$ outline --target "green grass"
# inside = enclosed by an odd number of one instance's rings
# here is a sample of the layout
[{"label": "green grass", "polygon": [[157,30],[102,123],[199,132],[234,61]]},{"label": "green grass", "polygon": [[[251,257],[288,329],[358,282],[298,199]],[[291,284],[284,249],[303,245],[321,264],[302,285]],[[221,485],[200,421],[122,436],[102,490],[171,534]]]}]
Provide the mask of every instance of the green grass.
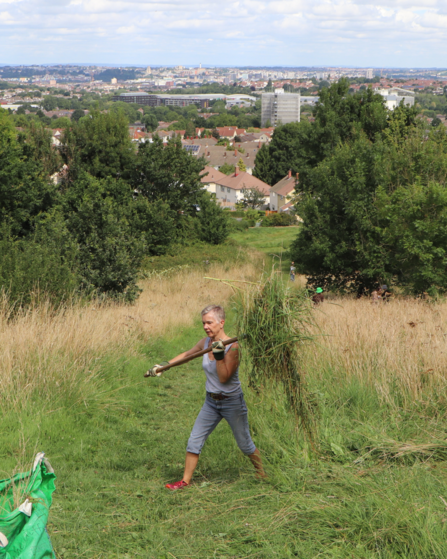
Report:
[{"label": "green grass", "polygon": [[281,269],[284,273],[288,272],[290,265],[288,250],[296,237],[298,232],[298,227],[292,226],[287,227],[282,227],[262,228],[264,227],[251,228],[243,232],[233,232],[230,236],[230,240],[233,240],[237,245],[261,252],[269,257],[269,262],[281,263]]},{"label": "green grass", "polygon": [[206,444],[191,488],[171,494],[163,484],[181,479],[186,442],[204,397],[204,376],[199,362],[192,362],[156,378],[143,379],[143,373],[149,365],[192,346],[202,333],[198,326],[182,330],[175,339],[160,339],[142,347],[140,355],[102,364],[104,386],[111,392],[92,407],[79,406],[44,414],[28,409],[15,416],[2,417],[2,466],[6,471],[15,467],[20,456],[19,436],[23,432],[30,448],[46,451],[58,477],[48,528],[58,558],[261,558],[415,558],[446,558],[447,510],[439,496],[446,496],[447,466],[441,458],[401,460],[374,455],[358,460],[375,443],[421,435],[431,422],[421,414],[395,413],[379,405],[374,391],[358,385],[340,386],[325,379],[321,386],[312,386],[319,406],[320,453],[315,455],[298,432],[280,393],[258,394],[245,388],[254,440],[263,453],[269,478],[267,483],[254,480],[251,464],[238,450],[227,424],[221,423]]},{"label": "green grass", "polygon": [[[199,323],[195,327],[180,329],[176,337],[152,339],[135,354],[124,355],[118,360],[104,358],[100,363],[103,394],[94,400],[43,413],[38,401],[31,407],[0,416],[2,423],[1,468],[6,475],[36,451],[44,450],[58,475],[48,529],[58,559],[171,558],[336,559],[439,559],[447,557],[447,506],[447,479],[445,411],[436,401],[430,407],[418,402],[409,407],[390,407],[379,400],[375,387],[355,382],[338,382],[329,369],[315,376],[308,370],[318,425],[319,445],[316,453],[299,433],[280,391],[255,393],[247,388],[247,364],[241,367],[253,438],[263,454],[269,481],[255,481],[251,465],[238,449],[227,424],[221,423],[205,445],[191,488],[171,494],[163,484],[181,479],[186,443],[204,396],[204,376],[199,362],[193,362],[165,373],[161,378],[142,378],[147,367],[191,347],[203,334]],[[296,236],[295,228],[255,229],[232,236],[235,241],[276,253]],[[154,269],[185,264],[185,258],[200,266],[206,258],[230,257],[236,245],[207,249],[207,255],[194,246],[165,260],[153,261]],[[417,443],[436,439],[440,445],[427,455],[416,450],[400,456],[393,450],[405,443]]]},{"label": "green grass", "polygon": [[288,250],[292,241],[297,237],[298,227],[275,227],[271,228],[255,227],[242,232],[233,232],[230,236],[237,244],[254,249],[269,255],[281,256],[282,253]]}]

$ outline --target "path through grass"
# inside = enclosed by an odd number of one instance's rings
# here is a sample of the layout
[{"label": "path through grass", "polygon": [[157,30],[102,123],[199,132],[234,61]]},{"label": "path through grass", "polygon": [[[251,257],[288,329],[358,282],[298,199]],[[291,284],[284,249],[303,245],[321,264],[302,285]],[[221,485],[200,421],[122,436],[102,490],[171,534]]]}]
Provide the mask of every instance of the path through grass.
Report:
[{"label": "path through grass", "polygon": [[[222,422],[206,444],[191,488],[174,494],[165,490],[164,484],[181,478],[186,442],[195,417],[202,403],[204,379],[199,363],[191,363],[154,379],[142,379],[147,363],[170,357],[176,352],[191,346],[201,335],[201,327],[184,329],[177,337],[146,345],[140,357],[124,358],[118,363],[104,363],[104,375],[111,387],[124,386],[116,406],[87,410],[64,410],[39,419],[39,428],[33,418],[23,418],[24,428],[31,439],[39,439],[39,447],[46,451],[58,475],[57,489],[48,527],[58,558],[105,558],[279,558],[421,558],[446,557],[445,543],[447,511],[440,497],[445,496],[447,469],[443,461],[415,462],[411,465],[370,461],[355,463],[356,454],[345,456],[329,451],[318,459],[311,459],[305,444],[294,431],[294,424],[279,395],[264,398],[246,391],[254,439],[264,455],[270,480],[262,483],[255,480],[249,462],[237,449],[227,425]],[[335,433],[340,428],[340,441],[347,437],[346,422],[350,416],[354,428],[361,415],[364,402],[354,402],[346,414],[333,402],[325,419]],[[6,420],[2,448],[3,462],[12,465],[16,440]],[[363,427],[373,429],[377,419],[375,415]]]},{"label": "path through grass", "polygon": [[258,251],[266,255],[276,263],[281,261],[281,268],[283,272],[287,272],[290,266],[290,262],[287,253],[293,240],[296,238],[299,227],[274,227],[270,228],[264,227],[250,228],[245,231],[232,233],[230,238],[235,241],[238,245]]},{"label": "path through grass", "polygon": [[[2,414],[1,469],[8,475],[36,451],[44,450],[59,476],[48,528],[58,559],[132,559],[229,558],[372,559],[441,559],[447,557],[447,457],[445,391],[432,389],[432,376],[420,375],[413,380],[421,385],[416,398],[399,399],[399,383],[392,383],[393,371],[385,394],[375,363],[385,363],[374,358],[382,347],[407,340],[397,328],[395,338],[357,349],[337,343],[340,356],[347,348],[358,352],[350,358],[356,369],[342,373],[342,359],[325,359],[324,338],[315,349],[319,359],[306,358],[305,370],[316,408],[319,433],[319,452],[314,453],[300,434],[280,392],[257,394],[247,388],[245,364],[241,372],[254,440],[262,452],[270,480],[256,482],[249,461],[241,455],[226,424],[219,425],[204,448],[192,487],[172,494],[163,485],[181,478],[186,442],[204,396],[204,376],[198,361],[165,373],[161,378],[142,378],[146,368],[192,346],[203,335],[199,322],[180,324],[174,333],[159,330],[138,344],[131,336],[118,359],[112,347],[96,360],[98,398],[61,400],[59,406],[43,406],[38,395]],[[295,235],[292,229],[250,230],[248,234],[267,249],[269,235]],[[337,305],[327,315],[332,334],[347,337],[336,325],[347,321]],[[413,345],[428,341],[418,333],[429,319],[428,310],[423,322],[411,330]],[[368,375],[362,376],[362,350],[369,359]],[[129,325],[138,316],[124,309]],[[433,316],[442,327],[442,315],[434,309]],[[231,311],[227,334],[233,334]],[[426,359],[430,351],[416,353]],[[173,299],[162,295],[166,305]]]}]

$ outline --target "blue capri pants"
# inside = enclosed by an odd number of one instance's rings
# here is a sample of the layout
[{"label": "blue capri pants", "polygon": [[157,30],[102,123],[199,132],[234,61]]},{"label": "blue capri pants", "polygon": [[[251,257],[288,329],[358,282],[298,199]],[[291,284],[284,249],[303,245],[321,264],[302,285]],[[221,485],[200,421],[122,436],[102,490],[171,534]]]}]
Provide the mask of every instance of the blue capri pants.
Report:
[{"label": "blue capri pants", "polygon": [[251,438],[249,430],[247,409],[243,394],[244,393],[240,392],[225,399],[216,401],[207,393],[204,405],[198,415],[191,433],[187,446],[187,452],[196,454],[200,454],[203,446],[209,436],[223,418],[229,423],[239,448],[246,455],[250,455],[254,453],[256,448]]}]

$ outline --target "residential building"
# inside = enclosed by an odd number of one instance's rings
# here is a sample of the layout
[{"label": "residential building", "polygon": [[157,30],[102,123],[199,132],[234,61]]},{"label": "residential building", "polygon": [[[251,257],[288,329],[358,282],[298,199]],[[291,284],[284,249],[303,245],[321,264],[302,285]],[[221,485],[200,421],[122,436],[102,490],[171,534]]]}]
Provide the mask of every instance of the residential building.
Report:
[{"label": "residential building", "polygon": [[265,200],[261,209],[268,209],[270,202],[270,186],[264,182],[247,172],[242,172],[236,167],[235,173],[229,176],[225,176],[225,178],[218,178],[215,183],[220,187],[224,187],[236,190],[236,194],[237,202],[243,198],[243,194],[242,190],[246,188],[248,189],[253,188],[257,189],[260,192],[265,195]]},{"label": "residential building", "polygon": [[237,190],[231,186],[220,184],[228,178],[225,174],[209,166],[205,166],[204,172],[208,175],[202,175],[201,181],[207,191],[214,195],[217,203],[224,207],[234,208],[237,201]]},{"label": "residential building", "polygon": [[382,88],[376,88],[376,92],[383,96],[385,104],[388,109],[393,110],[403,101],[405,105],[410,106],[414,106],[415,100],[415,93],[411,91],[397,87],[393,87],[388,89]]},{"label": "residential building", "polygon": [[269,209],[272,211],[284,212],[289,210],[292,205],[290,202],[295,190],[295,186],[298,179],[298,174],[294,177],[292,177],[292,173],[290,169],[288,174],[271,188],[270,193],[270,200]]},{"label": "residential building", "polygon": [[235,138],[235,136],[240,136],[246,133],[246,129],[239,129],[236,127],[226,126],[228,127],[218,127],[217,130],[218,131],[221,138],[225,138],[231,140]]},{"label": "residential building", "polygon": [[263,93],[261,96],[261,125],[264,126],[268,121],[273,126],[280,124],[285,124],[300,121],[300,93]]},{"label": "residential building", "polygon": [[242,153],[237,150],[239,149],[227,150],[225,146],[214,146],[210,145],[207,147],[199,154],[204,157],[208,165],[218,170],[222,165],[227,164],[237,166],[240,159],[242,159],[246,167],[247,173],[252,174],[255,164],[255,160],[259,147],[255,147]]},{"label": "residential building", "polygon": [[367,69],[366,72],[366,78],[369,79],[373,79],[374,75],[373,77],[373,69]]},{"label": "residential building", "polygon": [[[259,132],[261,133],[248,133],[240,136],[240,138],[241,142],[245,144],[247,141],[248,143],[257,142],[261,142],[261,144],[268,143],[269,143],[271,139],[270,135],[267,134],[263,132]],[[244,150],[245,149],[245,145],[244,146]]]}]

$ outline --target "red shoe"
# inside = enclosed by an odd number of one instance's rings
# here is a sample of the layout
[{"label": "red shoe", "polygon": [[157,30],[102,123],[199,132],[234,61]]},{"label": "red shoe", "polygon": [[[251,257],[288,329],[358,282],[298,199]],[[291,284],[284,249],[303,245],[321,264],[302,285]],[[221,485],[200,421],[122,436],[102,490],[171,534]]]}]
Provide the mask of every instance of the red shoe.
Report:
[{"label": "red shoe", "polygon": [[166,484],[165,487],[171,490],[176,490],[181,489],[188,486],[189,484],[182,480],[172,484]]}]

